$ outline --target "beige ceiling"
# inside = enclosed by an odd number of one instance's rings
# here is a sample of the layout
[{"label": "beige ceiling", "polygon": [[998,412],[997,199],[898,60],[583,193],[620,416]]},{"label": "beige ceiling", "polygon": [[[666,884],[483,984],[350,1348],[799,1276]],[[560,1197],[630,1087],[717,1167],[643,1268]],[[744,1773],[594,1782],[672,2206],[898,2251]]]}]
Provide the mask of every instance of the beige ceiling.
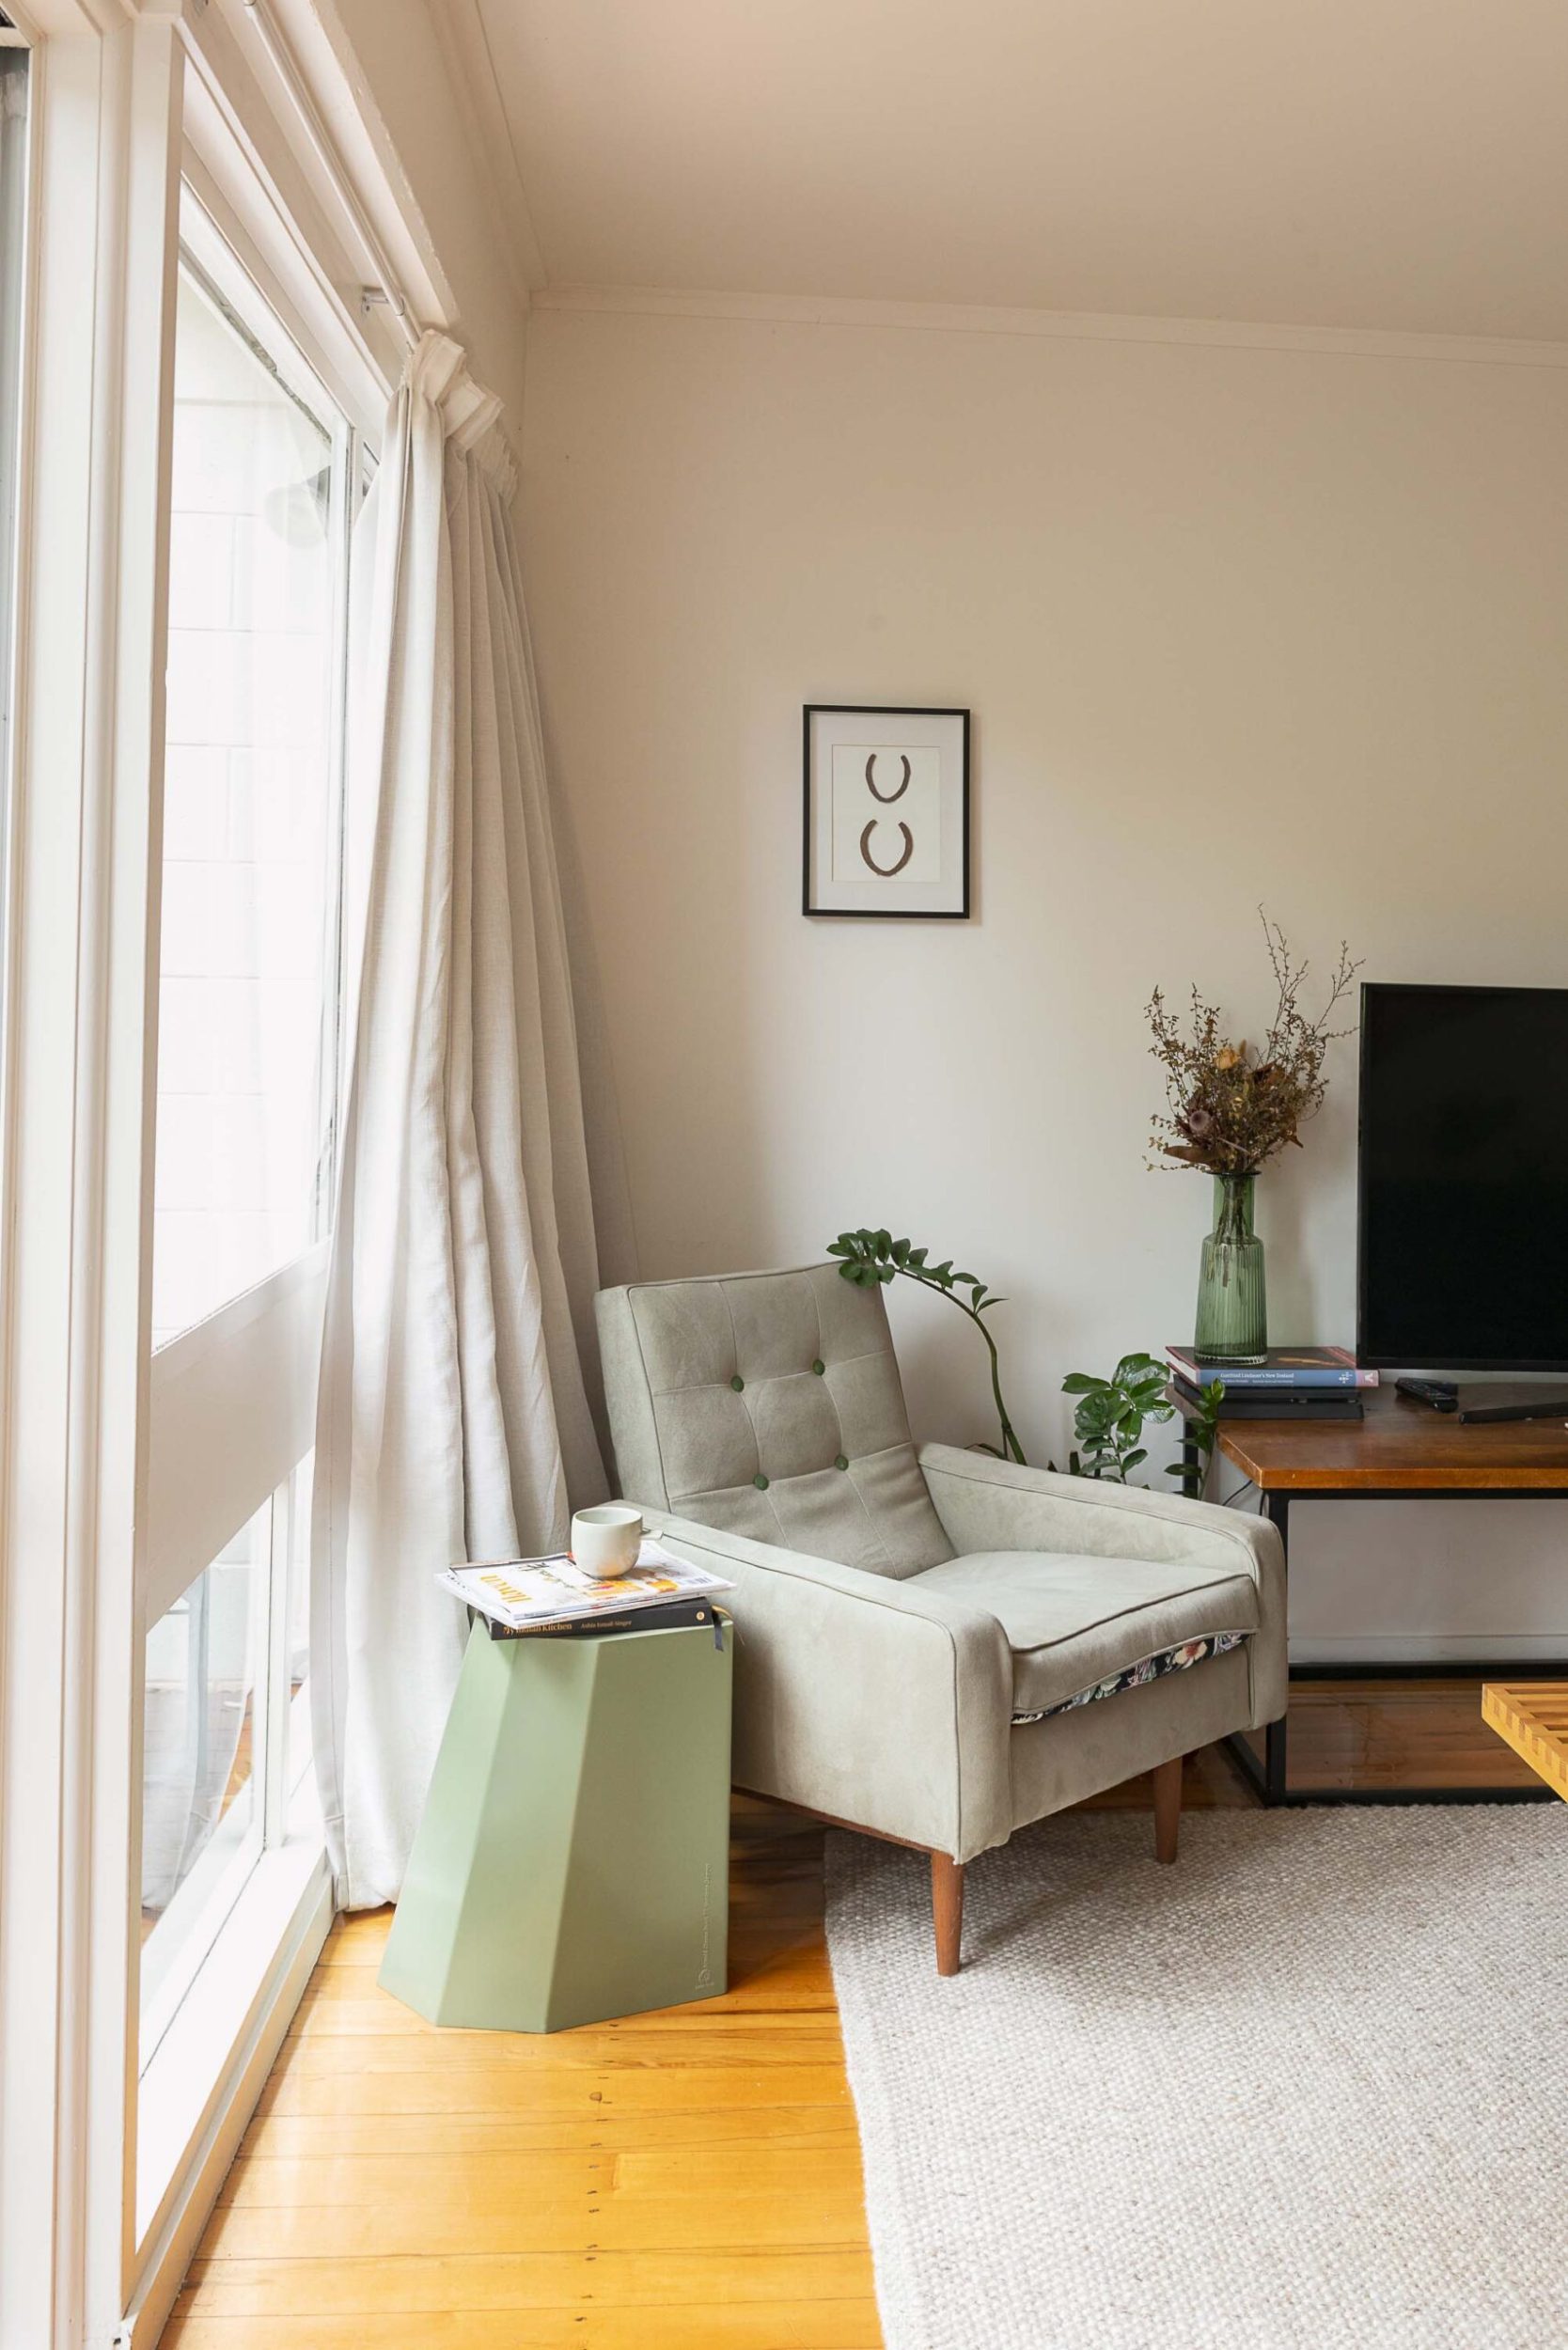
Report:
[{"label": "beige ceiling", "polygon": [[1568,339],[1568,0],[437,0],[459,31],[510,227],[546,283],[935,302],[1535,338]]}]

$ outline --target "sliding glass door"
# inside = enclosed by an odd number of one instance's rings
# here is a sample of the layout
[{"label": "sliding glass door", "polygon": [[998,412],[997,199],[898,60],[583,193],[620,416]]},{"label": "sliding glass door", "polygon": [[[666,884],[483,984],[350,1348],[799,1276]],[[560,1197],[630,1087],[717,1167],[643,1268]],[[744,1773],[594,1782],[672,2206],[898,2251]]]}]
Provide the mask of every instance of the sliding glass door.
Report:
[{"label": "sliding glass door", "polygon": [[203,2098],[232,2055],[212,1976],[233,1972],[237,1952],[225,1929],[265,1884],[269,1860],[320,1850],[309,1780],[307,1561],[311,1446],[339,1057],[342,793],[348,546],[362,452],[349,423],[198,208],[186,198],[176,309],[151,1289],[150,1437],[142,1716],[139,2217],[149,2225]]},{"label": "sliding glass door", "polygon": [[[0,10],[0,791],[8,792],[11,765],[16,542],[19,477],[22,300],[26,207],[28,54],[4,13]],[[4,874],[0,871],[0,903],[4,899]],[[9,828],[0,823],[0,843]]]},{"label": "sliding glass door", "polygon": [[236,16],[80,0],[0,0],[0,2340],[35,2344],[152,2343],[331,1919],[332,1889],[309,1764],[307,1558],[311,1468],[339,1074],[345,682],[351,526],[397,358],[357,298],[357,255],[317,204]]}]

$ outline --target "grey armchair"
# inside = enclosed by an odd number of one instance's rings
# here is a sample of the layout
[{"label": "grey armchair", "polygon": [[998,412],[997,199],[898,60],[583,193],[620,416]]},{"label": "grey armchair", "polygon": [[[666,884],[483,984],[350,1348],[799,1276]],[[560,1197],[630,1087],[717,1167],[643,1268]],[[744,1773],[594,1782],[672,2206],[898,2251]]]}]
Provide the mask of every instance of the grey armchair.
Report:
[{"label": "grey armchair", "polygon": [[597,1315],[620,1489],[673,1549],[732,1578],[736,1642],[735,1781],[739,1786],[930,1853],[938,1971],[959,1969],[964,1864],[1028,1824],[1146,1770],[1155,1771],[1156,1855],[1174,1859],[1183,1756],[1210,1740],[1277,1718],[1287,1700],[1282,1548],[1270,1525],[1215,1506],[1027,1468],[945,1445],[913,1448],[881,1290],[855,1287],[823,1264],[786,1271],[635,1285],[600,1292]]}]

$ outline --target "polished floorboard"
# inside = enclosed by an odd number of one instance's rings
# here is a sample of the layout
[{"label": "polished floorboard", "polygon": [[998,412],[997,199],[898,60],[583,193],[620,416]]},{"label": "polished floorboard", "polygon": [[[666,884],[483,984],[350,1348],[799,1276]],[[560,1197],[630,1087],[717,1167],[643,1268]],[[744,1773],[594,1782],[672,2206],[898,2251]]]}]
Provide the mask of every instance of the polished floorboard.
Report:
[{"label": "polished floorboard", "polygon": [[[736,1799],[729,1991],[719,1999],[548,2037],[436,2031],[375,1987],[389,1911],[341,1919],[332,1933],[163,2339],[163,2350],[868,2350],[880,2342],[862,2203],[859,2151],[823,1930],[822,1830],[784,1810]],[[1454,1784],[1529,1784],[1529,1773],[1482,1724],[1476,1684],[1391,1680],[1295,1684],[1292,1701],[1293,1764],[1321,1785],[1385,1784],[1435,1775]],[[1186,1804],[1249,1805],[1253,1799],[1219,1748],[1188,1759]],[[1098,1799],[1107,1806],[1149,1806],[1146,1778]]]}]

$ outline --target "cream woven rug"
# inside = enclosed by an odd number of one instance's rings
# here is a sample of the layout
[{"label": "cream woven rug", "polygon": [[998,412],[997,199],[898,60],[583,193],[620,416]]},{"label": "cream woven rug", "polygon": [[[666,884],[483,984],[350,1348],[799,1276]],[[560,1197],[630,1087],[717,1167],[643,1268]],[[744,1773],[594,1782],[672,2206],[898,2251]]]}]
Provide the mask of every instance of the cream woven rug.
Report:
[{"label": "cream woven rug", "polygon": [[1041,1824],[968,1870],[964,1974],[945,1982],[934,1974],[925,1863],[917,1856],[851,1835],[828,1840],[828,1938],[863,2145],[869,2216],[887,2350],[1538,2350],[1568,2341],[1568,1810],[1556,1806],[1194,1813],[1183,1819],[1181,1861],[1157,1867],[1148,1815],[1076,1815]]}]

